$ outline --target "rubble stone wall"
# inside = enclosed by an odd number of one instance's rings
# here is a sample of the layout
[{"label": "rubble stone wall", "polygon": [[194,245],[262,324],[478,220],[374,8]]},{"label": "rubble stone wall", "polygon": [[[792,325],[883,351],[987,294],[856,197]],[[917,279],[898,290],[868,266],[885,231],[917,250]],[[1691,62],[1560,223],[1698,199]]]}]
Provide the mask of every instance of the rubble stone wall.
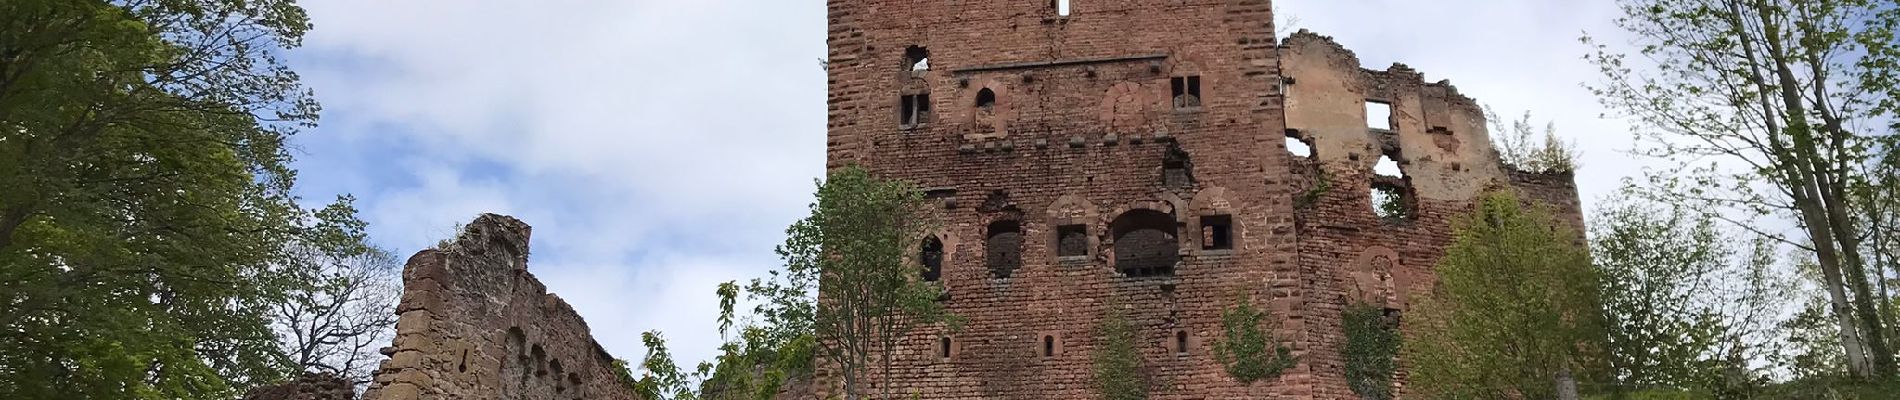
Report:
[{"label": "rubble stone wall", "polygon": [[514,218],[485,213],[466,226],[455,239],[436,248],[420,251],[409,259],[403,273],[404,293],[397,311],[400,315],[394,345],[384,350],[391,358],[383,363],[363,398],[369,400],[399,400],[422,399],[635,400],[630,384],[613,371],[613,358],[594,340],[585,321],[564,301],[548,291],[528,270],[530,226]]}]

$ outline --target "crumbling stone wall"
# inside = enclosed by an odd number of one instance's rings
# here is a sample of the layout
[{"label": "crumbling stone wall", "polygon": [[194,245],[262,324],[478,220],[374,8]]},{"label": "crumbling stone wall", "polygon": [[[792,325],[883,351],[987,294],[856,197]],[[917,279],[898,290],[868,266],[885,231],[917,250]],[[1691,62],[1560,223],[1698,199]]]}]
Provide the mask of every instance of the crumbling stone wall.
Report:
[{"label": "crumbling stone wall", "polygon": [[[1446,82],[1429,83],[1403,64],[1371,71],[1330,38],[1303,32],[1275,41],[1269,0],[1162,2],[1134,0],[1072,0],[1066,16],[1051,2],[926,2],[887,0],[829,0],[829,166],[862,165],[878,174],[913,181],[941,203],[942,282],[949,290],[945,306],[968,320],[961,331],[921,328],[893,353],[897,369],[869,384],[928,399],[1041,399],[1095,397],[1090,360],[1102,316],[1118,308],[1133,322],[1156,399],[1351,398],[1339,356],[1341,311],[1354,301],[1381,306],[1401,322],[1409,306],[1435,282],[1432,267],[1451,240],[1451,224],[1486,189],[1510,188],[1557,207],[1559,215],[1582,226],[1569,174],[1525,174],[1500,164],[1479,106]],[[1294,349],[1299,363],[1278,378],[1243,386],[1227,376],[1209,350],[1220,329],[1220,312],[1244,300],[1270,311],[1278,336]],[[1000,252],[1020,254],[1021,264],[1006,275],[993,273],[987,231],[999,221],[1018,225],[1022,244]],[[1166,247],[1141,238],[1171,237],[1175,250],[1171,274],[1124,270],[1125,253]],[[1377,186],[1398,193],[1405,216],[1384,219],[1375,212],[1371,192]],[[1165,216],[1155,229],[1130,229],[1124,216],[1151,213]],[[1373,167],[1382,155],[1396,160],[1400,176],[1377,176]],[[1368,102],[1391,107],[1390,120],[1367,122]],[[1311,155],[1288,152],[1289,136],[1313,149]],[[824,397],[836,387],[820,383],[814,396]],[[928,69],[913,68],[925,53]]]},{"label": "crumbling stone wall", "polygon": [[455,399],[514,399],[547,400],[585,399],[634,400],[630,385],[613,370],[613,358],[595,342],[585,321],[564,301],[551,293],[528,270],[530,226],[511,217],[484,213],[466,226],[455,239],[436,248],[420,251],[409,259],[403,273],[404,293],[397,311],[400,315],[394,345],[383,351],[391,357],[382,364],[364,400]]}]

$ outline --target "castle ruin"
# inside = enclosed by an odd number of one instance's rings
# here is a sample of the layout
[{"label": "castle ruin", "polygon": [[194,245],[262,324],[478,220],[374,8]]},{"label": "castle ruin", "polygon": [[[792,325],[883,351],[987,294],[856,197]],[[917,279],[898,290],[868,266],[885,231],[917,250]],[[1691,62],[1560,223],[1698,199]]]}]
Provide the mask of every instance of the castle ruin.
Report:
[{"label": "castle ruin", "polygon": [[[1582,226],[1574,181],[1568,173],[1527,173],[1505,166],[1491,145],[1482,108],[1446,82],[1430,82],[1403,64],[1379,70],[1362,68],[1355,55],[1329,38],[1302,31],[1278,42],[1268,0],[1142,1],[1138,0],[962,1],[829,0],[828,165],[859,165],[881,176],[914,182],[941,205],[941,229],[916,244],[916,266],[948,289],[945,306],[968,321],[961,330],[919,329],[898,346],[894,371],[869,383],[926,399],[1076,399],[1096,397],[1090,356],[1101,342],[1096,329],[1113,306],[1135,325],[1147,376],[1160,383],[1152,399],[1359,398],[1347,388],[1341,356],[1341,311],[1354,301],[1374,305],[1402,326],[1406,310],[1434,284],[1433,266],[1453,237],[1451,225],[1486,189],[1511,189],[1551,207],[1565,221]],[[1243,300],[1268,310],[1278,339],[1292,348],[1298,362],[1278,378],[1245,386],[1227,376],[1209,348],[1221,330],[1221,312]],[[1381,160],[1396,165],[1396,171],[1377,172]]]},{"label": "castle ruin", "polygon": [[[1156,399],[1352,399],[1340,355],[1342,309],[1355,302],[1375,305],[1397,323],[1435,281],[1432,268],[1452,239],[1452,224],[1484,190],[1508,189],[1550,206],[1565,223],[1583,226],[1572,175],[1523,172],[1499,162],[1479,106],[1446,82],[1430,82],[1403,64],[1380,70],[1362,68],[1354,54],[1328,38],[1303,31],[1276,41],[1270,0],[1106,0],[998,1],[828,0],[828,165],[858,164],[884,177],[912,181],[940,206],[942,227],[914,247],[920,278],[944,284],[946,308],[968,320],[962,330],[922,328],[900,343],[892,374],[871,381],[923,399],[1093,399],[1092,354],[1101,343],[1096,329],[1113,307],[1133,323]],[[397,336],[364,399],[635,399],[628,383],[573,309],[527,272],[529,226],[512,218],[487,213],[473,222],[453,241],[415,254],[406,264]],[[1293,350],[1296,364],[1274,379],[1244,385],[1228,377],[1209,349],[1221,330],[1221,312],[1244,300],[1269,311],[1276,339]],[[255,392],[253,398],[346,398],[330,380],[308,378]],[[823,398],[836,389],[817,384],[816,393],[783,393],[782,398]]]}]

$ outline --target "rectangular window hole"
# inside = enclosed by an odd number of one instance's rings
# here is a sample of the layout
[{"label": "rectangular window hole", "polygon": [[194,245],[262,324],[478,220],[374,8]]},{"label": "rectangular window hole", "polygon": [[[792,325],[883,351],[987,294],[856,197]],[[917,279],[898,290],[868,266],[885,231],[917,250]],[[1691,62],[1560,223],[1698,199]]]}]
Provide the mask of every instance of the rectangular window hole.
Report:
[{"label": "rectangular window hole", "polygon": [[1230,215],[1201,216],[1202,242],[1204,250],[1226,250],[1233,249],[1232,224]]},{"label": "rectangular window hole", "polygon": [[1057,227],[1058,251],[1058,257],[1088,256],[1088,242],[1086,225],[1072,224]]},{"label": "rectangular window hole", "polygon": [[1388,103],[1369,100],[1365,102],[1366,120],[1368,128],[1386,130],[1394,130],[1392,120],[1392,106]]}]

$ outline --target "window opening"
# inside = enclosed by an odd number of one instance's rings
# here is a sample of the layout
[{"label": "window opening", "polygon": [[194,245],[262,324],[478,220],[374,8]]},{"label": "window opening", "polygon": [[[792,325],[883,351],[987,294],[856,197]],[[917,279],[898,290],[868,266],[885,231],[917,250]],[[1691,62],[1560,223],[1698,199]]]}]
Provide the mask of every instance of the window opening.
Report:
[{"label": "window opening", "polygon": [[997,278],[1009,278],[1014,270],[1021,266],[1021,250],[1022,236],[1019,222],[1005,220],[989,224],[986,243],[986,262],[993,276]]},{"label": "window opening", "polygon": [[1192,162],[1189,154],[1176,143],[1169,146],[1163,158],[1163,186],[1172,189],[1184,189],[1190,187],[1193,181],[1192,172]]},{"label": "window opening", "polygon": [[977,93],[976,100],[976,106],[980,108],[987,109],[992,108],[997,100],[995,94],[990,88],[983,88]]},{"label": "window opening", "polygon": [[1290,153],[1297,157],[1305,157],[1310,158],[1315,155],[1314,149],[1311,145],[1301,138],[1299,130],[1293,129],[1286,130],[1285,146]]},{"label": "window opening", "polygon": [[909,71],[920,72],[929,70],[928,50],[924,47],[912,45],[906,48],[904,56],[905,66]]},{"label": "window opening", "polygon": [[941,358],[948,359],[951,355],[952,342],[950,337],[940,337],[939,354]]},{"label": "window opening", "polygon": [[1369,100],[1365,102],[1367,128],[1385,130],[1393,130],[1392,121],[1392,106],[1388,103]]},{"label": "window opening", "polygon": [[939,281],[942,272],[943,246],[940,240],[933,236],[925,239],[920,246],[919,262],[923,270],[921,277],[924,281]]},{"label": "window opening", "polygon": [[1184,354],[1188,353],[1188,335],[1186,331],[1182,330],[1176,332],[1176,353],[1185,355]]},{"label": "window opening", "polygon": [[1174,77],[1171,81],[1173,103],[1174,109],[1190,109],[1199,108],[1202,103],[1202,96],[1199,76],[1186,76],[1182,77]]},{"label": "window opening", "polygon": [[1043,357],[1050,357],[1054,355],[1054,339],[1052,335],[1044,335],[1043,338]]},{"label": "window opening", "polygon": [[1176,233],[1176,222],[1172,216],[1155,210],[1137,209],[1123,214],[1115,219],[1111,226],[1114,238],[1113,247],[1116,268],[1128,277],[1172,276],[1179,257],[1179,245]]},{"label": "window opening", "polygon": [[1207,250],[1222,250],[1233,249],[1232,232],[1231,228],[1232,220],[1230,215],[1215,215],[1211,216],[1203,216],[1200,221],[1202,230],[1202,249]]},{"label": "window opening", "polygon": [[1059,16],[1069,16],[1071,11],[1070,0],[1052,0],[1053,5]]},{"label": "window opening", "polygon": [[1057,230],[1058,238],[1058,256],[1062,257],[1081,256],[1086,256],[1088,253],[1088,243],[1086,229],[1086,225],[1075,224],[1073,225],[1065,225],[1059,226]]},{"label": "window opening", "polygon": [[918,126],[928,122],[930,110],[930,102],[928,93],[903,95],[900,100],[900,123],[903,127],[908,128]]},{"label": "window opening", "polygon": [[1383,155],[1375,164],[1371,181],[1369,197],[1374,214],[1382,219],[1403,219],[1412,217],[1413,202],[1410,196],[1409,184],[1405,178],[1403,171],[1390,154]]}]

